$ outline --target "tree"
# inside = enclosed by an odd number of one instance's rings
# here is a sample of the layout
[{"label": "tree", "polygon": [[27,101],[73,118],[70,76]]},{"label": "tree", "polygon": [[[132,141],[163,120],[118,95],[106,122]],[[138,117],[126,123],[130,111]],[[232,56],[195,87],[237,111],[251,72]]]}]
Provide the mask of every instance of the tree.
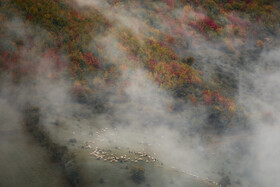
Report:
[{"label": "tree", "polygon": [[192,66],[194,64],[195,60],[193,57],[187,57],[189,58],[184,58],[183,57],[182,62],[188,64],[190,66]]},{"label": "tree", "polygon": [[220,8],[218,6],[215,1],[211,0],[206,0],[203,5],[204,8],[212,15],[216,15],[220,12]]}]

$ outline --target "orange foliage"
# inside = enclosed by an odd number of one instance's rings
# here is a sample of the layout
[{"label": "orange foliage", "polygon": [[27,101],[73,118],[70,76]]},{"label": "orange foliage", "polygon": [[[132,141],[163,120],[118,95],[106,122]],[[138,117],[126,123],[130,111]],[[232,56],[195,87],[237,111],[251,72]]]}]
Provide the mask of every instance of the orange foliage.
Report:
[{"label": "orange foliage", "polygon": [[192,104],[192,105],[196,106],[198,102],[197,101],[197,100],[194,96],[190,95],[189,97]]},{"label": "orange foliage", "polygon": [[[204,104],[209,105],[213,105],[214,103],[217,107],[215,108],[219,109],[221,107],[224,109],[226,109],[230,112],[233,113],[235,112],[235,108],[231,100],[227,98],[226,98],[217,92],[213,92],[210,90],[203,90],[203,94]],[[221,106],[220,107],[219,107],[217,106]]]},{"label": "orange foliage", "polygon": [[174,107],[172,107],[166,106],[166,109],[170,112],[172,112],[174,109]]},{"label": "orange foliage", "polygon": [[75,81],[74,84],[73,88],[75,93],[78,94],[84,93],[84,88],[83,88],[81,83],[79,81]]},{"label": "orange foliage", "polygon": [[203,90],[203,92],[204,104],[208,105],[211,104],[211,105],[214,104],[213,97],[213,93],[209,90]]},{"label": "orange foliage", "polygon": [[165,86],[169,88],[180,87],[184,85],[184,83],[195,84],[199,84],[201,83],[201,79],[197,76],[196,72],[190,67],[189,67],[182,63],[177,62],[173,62],[169,63],[159,62],[154,67],[154,77],[156,81]]}]

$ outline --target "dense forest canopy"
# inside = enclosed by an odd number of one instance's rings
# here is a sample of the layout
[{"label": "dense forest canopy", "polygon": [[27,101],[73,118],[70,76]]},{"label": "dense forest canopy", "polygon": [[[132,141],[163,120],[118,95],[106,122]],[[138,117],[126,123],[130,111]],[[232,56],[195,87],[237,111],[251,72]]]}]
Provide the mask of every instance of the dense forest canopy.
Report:
[{"label": "dense forest canopy", "polygon": [[[96,98],[97,93],[115,89],[121,94],[122,87],[129,83],[129,79],[124,83],[116,82],[127,68],[143,67],[149,71],[152,79],[161,87],[168,90],[175,96],[181,98],[186,102],[190,102],[194,105],[208,105],[213,115],[224,116],[228,119],[222,122],[227,128],[234,118],[247,118],[238,113],[244,113],[243,109],[234,99],[238,86],[238,75],[234,72],[215,67],[213,63],[206,68],[203,54],[199,54],[195,51],[203,51],[209,43],[220,53],[212,61],[225,61],[233,69],[250,66],[249,64],[243,64],[241,52],[253,53],[257,56],[262,47],[272,40],[271,36],[277,35],[279,28],[279,2],[259,0],[253,1],[216,1],[212,0],[202,1],[172,1],[111,1],[106,2],[98,1],[90,5],[85,1],[56,1],[16,0],[1,2],[1,19],[3,23],[1,33],[3,40],[1,47],[1,73],[9,73],[14,82],[19,82],[28,77],[32,79],[33,74],[42,73],[39,69],[45,69],[44,65],[56,69],[47,76],[57,77],[62,71],[67,73],[64,75],[73,81],[73,94],[84,102],[91,103],[102,98]],[[105,54],[104,48],[113,44],[126,55]],[[23,33],[11,33],[6,30],[19,25],[23,28]],[[30,61],[31,53],[35,51],[36,58],[45,59],[40,62]],[[104,9],[109,15],[103,14]],[[113,37],[114,41],[109,38]]]}]

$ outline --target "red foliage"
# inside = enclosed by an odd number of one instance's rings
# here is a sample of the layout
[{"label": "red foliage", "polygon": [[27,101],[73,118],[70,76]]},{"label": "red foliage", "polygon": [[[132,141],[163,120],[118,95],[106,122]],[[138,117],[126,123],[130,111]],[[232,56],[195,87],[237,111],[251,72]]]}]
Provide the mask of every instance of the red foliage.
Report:
[{"label": "red foliage", "polygon": [[203,90],[203,92],[204,104],[209,105],[215,104],[227,109],[229,109],[232,105],[232,104],[231,100],[226,98],[217,92],[213,92],[209,90]]},{"label": "red foliage", "polygon": [[192,104],[192,105],[196,106],[198,102],[197,101],[197,100],[194,96],[190,95],[189,97]]},{"label": "red foliage", "polygon": [[35,73],[35,64],[34,64],[28,60],[24,59],[18,52],[13,53],[6,51],[0,53],[1,57],[0,59],[2,62],[2,64],[0,64],[0,70],[3,70],[9,72],[9,73],[13,79],[14,80],[18,80],[23,76]]},{"label": "red foliage", "polygon": [[176,2],[175,0],[164,0],[165,3],[172,9],[174,9]]},{"label": "red foliage", "polygon": [[89,53],[84,53],[84,57],[83,55],[86,64],[88,68],[89,67],[93,67],[97,68],[99,67],[99,63],[98,59],[93,56],[92,53],[88,52]]},{"label": "red foliage", "polygon": [[158,43],[161,47],[165,47],[164,43],[162,42],[158,42]]},{"label": "red foliage", "polygon": [[171,64],[172,70],[171,68],[171,73],[177,76],[179,76],[180,72],[179,73],[180,69],[180,64],[179,66],[178,62],[172,62]]},{"label": "red foliage", "polygon": [[9,63],[13,60],[15,60],[15,59],[10,57],[13,56],[9,53],[11,52],[6,51],[1,53],[0,52],[2,64],[0,66],[2,69],[7,70],[9,69],[12,63]]},{"label": "red foliage", "polygon": [[148,67],[150,71],[153,71],[157,63],[158,62],[154,59],[150,59],[148,62]]},{"label": "red foliage", "polygon": [[32,21],[33,20],[33,16],[29,15],[27,17],[29,21]]},{"label": "red foliage", "polygon": [[213,97],[213,93],[209,90],[203,90],[204,104],[209,105],[210,105],[214,104]]},{"label": "red foliage", "polygon": [[212,18],[207,17],[204,19],[204,23],[208,26],[216,31],[219,27],[218,26],[214,21],[215,20],[210,19]]},{"label": "red foliage", "polygon": [[152,45],[154,44],[154,41],[153,40],[149,40],[149,44]]},{"label": "red foliage", "polygon": [[172,44],[176,43],[175,42],[175,38],[169,35],[166,35],[166,39],[167,43]]},{"label": "red foliage", "polygon": [[232,4],[234,0],[227,0],[227,3]]},{"label": "red foliage", "polygon": [[189,25],[193,27],[194,28],[198,29],[199,31],[203,33],[207,32],[208,29],[212,30],[217,31],[220,27],[216,24],[214,20],[209,17],[205,17],[205,18],[197,22],[189,22]]}]

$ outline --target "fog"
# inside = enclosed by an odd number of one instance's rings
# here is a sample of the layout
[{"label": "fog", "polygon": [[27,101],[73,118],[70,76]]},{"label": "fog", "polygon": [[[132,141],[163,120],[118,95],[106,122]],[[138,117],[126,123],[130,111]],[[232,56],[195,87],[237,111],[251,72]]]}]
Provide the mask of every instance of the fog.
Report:
[{"label": "fog", "polygon": [[279,55],[279,47],[271,50],[267,49],[263,51],[258,61],[254,67],[252,72],[244,76],[244,81],[250,81],[253,85],[253,89],[250,85],[250,90],[242,85],[240,93],[240,99],[251,113],[250,122],[253,127],[252,128],[253,134],[248,148],[250,151],[250,156],[253,158],[245,158],[244,161],[245,165],[248,164],[247,168],[255,172],[250,173],[249,178],[254,185],[259,186],[279,185],[279,181],[276,179],[279,173],[279,152],[275,147],[279,141],[279,87],[276,85],[279,85],[279,60],[277,60]]},{"label": "fog", "polygon": [[[237,35],[228,43],[232,43],[232,54],[226,56],[222,37],[213,42],[195,32],[193,28],[183,28],[183,42],[194,44],[182,49],[174,48],[180,59],[192,55],[198,60],[194,66],[203,72],[203,78],[210,84],[217,68],[223,72],[231,74],[236,82],[237,91],[233,91],[233,97],[236,103],[243,107],[247,118],[245,131],[234,127],[217,134],[203,131],[209,114],[206,106],[202,105],[195,106],[190,103],[177,98],[164,88],[159,86],[152,78],[149,71],[143,67],[139,58],[132,60],[124,45],[118,39],[118,29],[126,28],[134,33],[142,45],[144,39],[156,37],[150,25],[146,23],[144,17],[147,13],[144,7],[135,2],[125,6],[121,3],[115,7],[108,1],[89,1],[77,0],[79,7],[74,8],[83,10],[83,6],[92,6],[104,14],[114,24],[107,33],[101,33],[91,41],[93,51],[98,44],[104,47],[105,63],[116,65],[121,76],[112,87],[101,88],[95,93],[105,97],[106,110],[98,113],[92,106],[78,102],[73,96],[73,80],[64,77],[69,73],[64,66],[57,71],[55,58],[40,55],[44,51],[42,41],[51,43],[47,32],[38,26],[23,24],[22,18],[16,16],[10,21],[3,24],[6,38],[0,42],[1,47],[12,47],[12,39],[16,37],[24,42],[18,52],[23,59],[20,66],[33,68],[34,73],[29,77],[16,84],[8,74],[1,74],[0,89],[0,117],[1,153],[0,162],[4,169],[0,169],[0,185],[17,186],[21,183],[11,183],[3,179],[8,176],[16,176],[28,186],[28,179],[40,178],[30,184],[36,186],[44,186],[47,181],[53,181],[52,186],[67,186],[62,179],[63,171],[46,157],[46,151],[35,142],[26,131],[23,124],[23,111],[27,104],[40,107],[40,124],[48,133],[51,139],[58,144],[67,146],[74,154],[84,179],[84,186],[139,186],[240,186],[245,187],[255,186],[260,187],[280,185],[277,179],[280,174],[280,152],[277,148],[280,142],[280,108],[279,104],[280,98],[280,53],[279,42],[269,43],[263,48],[257,50],[255,59],[242,52],[248,51],[256,45],[250,37],[245,45]],[[126,154],[134,158],[134,152],[144,152],[154,158],[142,164],[138,162],[118,164],[104,162],[92,156],[92,152],[97,149],[107,150],[120,156]],[[145,167],[146,182],[141,184],[130,182],[125,166],[131,167],[134,165],[140,165]],[[159,31],[172,34],[171,28],[175,27],[166,18],[156,17],[152,22]],[[186,14],[184,8],[177,7],[168,13],[174,18]],[[92,81],[92,75],[85,78],[90,81],[98,86],[105,84],[97,75]],[[66,52],[56,54],[65,64],[70,63]],[[190,20],[196,14],[194,10],[188,10],[186,15]],[[166,3],[158,3],[156,8],[169,9]],[[23,161],[16,164],[4,164],[19,158]],[[34,36],[32,48],[27,37]],[[29,174],[24,180],[20,172]],[[204,13],[199,13],[196,18],[203,17]],[[104,184],[99,181],[100,177],[105,180]],[[8,158],[15,153],[17,158]],[[117,87],[117,92],[113,92],[113,87]],[[243,18],[243,22],[248,22],[247,18]],[[22,140],[22,144],[13,145]],[[231,182],[225,182],[227,176]],[[242,58],[242,65],[237,63]],[[19,136],[14,140],[9,137]],[[31,163],[22,166],[23,162]],[[33,166],[38,173],[32,171]]]}]

